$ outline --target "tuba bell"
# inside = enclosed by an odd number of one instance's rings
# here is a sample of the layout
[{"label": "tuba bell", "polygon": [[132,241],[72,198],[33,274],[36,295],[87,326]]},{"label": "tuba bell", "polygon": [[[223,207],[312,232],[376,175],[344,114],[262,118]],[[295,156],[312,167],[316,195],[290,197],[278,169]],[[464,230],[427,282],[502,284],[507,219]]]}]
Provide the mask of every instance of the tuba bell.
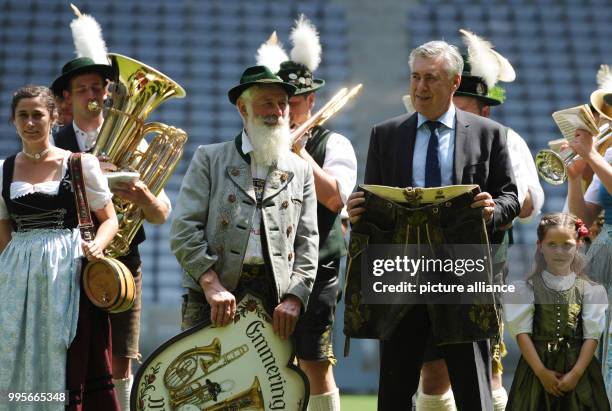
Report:
[{"label": "tuba bell", "polygon": [[[543,180],[552,185],[559,185],[564,183],[567,178],[567,168],[573,164],[580,156],[570,150],[563,150],[559,153],[551,149],[539,150],[535,158],[535,162],[536,168]],[[599,147],[605,145],[612,135],[612,128],[608,125],[595,139],[594,147],[599,151]]]},{"label": "tuba bell", "polygon": [[[183,130],[157,122],[145,124],[146,119],[153,110],[166,100],[173,97],[182,98],[186,95],[185,91],[179,84],[160,72],[136,60],[119,54],[109,53],[108,57],[113,67],[114,75],[111,91],[112,105],[106,109],[106,116],[93,151],[93,155],[105,157],[120,170],[136,171],[153,195],[157,196],[175,169],[182,155],[187,136]],[[119,222],[118,232],[107,248],[108,255],[115,257],[124,255],[128,252],[130,244],[143,222],[143,212],[135,205],[113,197],[113,201]],[[145,153],[138,151],[139,144],[144,137],[151,133],[155,135]]]}]

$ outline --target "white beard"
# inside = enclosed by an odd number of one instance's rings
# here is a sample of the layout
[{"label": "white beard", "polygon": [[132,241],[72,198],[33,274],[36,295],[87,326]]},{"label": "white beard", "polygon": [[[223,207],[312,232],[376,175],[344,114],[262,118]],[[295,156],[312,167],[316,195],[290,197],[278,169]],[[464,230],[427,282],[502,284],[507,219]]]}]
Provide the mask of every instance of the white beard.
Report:
[{"label": "white beard", "polygon": [[256,162],[263,165],[270,166],[275,163],[281,158],[288,155],[291,147],[289,122],[287,117],[279,117],[277,123],[272,125],[266,122],[266,119],[262,117],[255,117],[247,107],[248,115],[246,127],[248,136],[254,149],[253,156]]}]

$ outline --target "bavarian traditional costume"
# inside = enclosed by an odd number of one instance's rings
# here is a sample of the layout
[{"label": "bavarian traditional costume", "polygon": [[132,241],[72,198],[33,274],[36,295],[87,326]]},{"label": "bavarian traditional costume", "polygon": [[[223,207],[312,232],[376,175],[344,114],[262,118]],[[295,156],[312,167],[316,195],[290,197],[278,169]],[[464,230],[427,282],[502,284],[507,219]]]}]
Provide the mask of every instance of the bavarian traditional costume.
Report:
[{"label": "bavarian traditional costume", "polygon": [[[517,283],[517,295],[522,299],[519,304],[504,304],[504,312],[508,331],[514,336],[523,333],[529,333],[539,357],[547,369],[565,374],[571,370],[578,359],[584,339],[598,339],[605,328],[605,311],[607,307],[607,298],[603,287],[577,277],[572,273],[566,276],[557,276],[544,271],[534,276],[528,283]],[[565,393],[560,397],[555,397],[545,391],[543,386],[525,359],[521,357],[514,377],[506,410],[536,411],[547,410],[610,410],[599,362],[595,356],[573,390]]]},{"label": "bavarian traditional costume", "polygon": [[[0,201],[0,220],[10,220],[13,230],[11,240],[0,256],[0,299],[3,305],[0,314],[0,392],[64,392],[67,388],[67,351],[76,335],[79,322],[80,276],[82,251],[74,198],[67,164],[70,152],[66,152],[62,167],[62,180],[34,184],[12,180],[16,155],[5,160],[0,168],[2,187],[2,197]],[[105,206],[112,197],[95,157],[87,155],[83,159],[83,168],[87,195],[93,210],[97,210]],[[56,402],[41,402],[34,405],[37,410],[64,410],[65,404]],[[4,403],[0,404],[0,409],[17,409],[14,404]]]},{"label": "bavarian traditional costume", "polygon": [[[304,360],[317,361],[329,361],[333,364],[337,363],[332,348],[332,330],[340,287],[339,274],[340,260],[347,252],[346,245],[342,231],[340,213],[329,210],[322,202],[317,202],[317,216],[319,235],[319,258],[316,278],[309,299],[309,305],[297,324],[294,334],[297,357]],[[317,125],[306,138],[305,149],[322,169],[336,180],[342,203],[345,204],[356,183],[356,160],[353,147],[346,137]]]}]

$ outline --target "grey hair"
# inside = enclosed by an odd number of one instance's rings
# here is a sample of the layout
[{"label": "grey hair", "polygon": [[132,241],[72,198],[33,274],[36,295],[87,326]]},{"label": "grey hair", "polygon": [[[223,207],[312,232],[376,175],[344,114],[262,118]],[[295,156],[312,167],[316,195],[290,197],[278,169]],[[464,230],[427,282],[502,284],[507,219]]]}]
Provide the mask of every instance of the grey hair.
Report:
[{"label": "grey hair", "polygon": [[254,85],[246,89],[238,98],[238,100],[242,101],[246,104],[252,101],[252,96],[254,92],[254,89],[258,86]]},{"label": "grey hair", "polygon": [[416,57],[420,57],[430,59],[442,58],[444,60],[447,73],[450,78],[462,73],[464,65],[463,59],[457,47],[451,45],[444,41],[430,41],[413,49],[409,57],[409,65],[412,72],[413,68],[413,64]]}]

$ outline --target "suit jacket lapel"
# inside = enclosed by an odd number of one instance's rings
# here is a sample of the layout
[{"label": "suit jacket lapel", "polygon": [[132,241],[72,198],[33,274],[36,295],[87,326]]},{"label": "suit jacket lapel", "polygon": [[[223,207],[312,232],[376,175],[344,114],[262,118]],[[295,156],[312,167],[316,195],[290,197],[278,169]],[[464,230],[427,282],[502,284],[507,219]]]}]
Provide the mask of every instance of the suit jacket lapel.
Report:
[{"label": "suit jacket lapel", "polygon": [[463,169],[465,166],[465,153],[470,149],[468,136],[469,122],[468,124],[461,110],[456,110],[456,117],[455,143],[454,148],[454,167],[453,180],[454,184],[461,184],[463,175]]},{"label": "suit jacket lapel", "polygon": [[396,174],[397,176],[396,186],[401,187],[407,187],[412,186],[412,180],[413,158],[416,138],[417,126],[417,116],[416,113],[410,117],[399,127],[399,131],[396,154],[397,158],[395,164],[399,164],[400,167]]}]

